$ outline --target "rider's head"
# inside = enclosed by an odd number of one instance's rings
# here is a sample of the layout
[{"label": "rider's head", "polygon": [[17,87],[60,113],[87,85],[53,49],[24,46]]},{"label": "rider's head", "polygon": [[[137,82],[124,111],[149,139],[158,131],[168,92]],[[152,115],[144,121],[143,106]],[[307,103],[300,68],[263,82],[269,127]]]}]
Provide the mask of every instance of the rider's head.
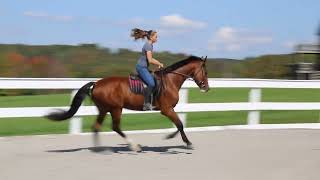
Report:
[{"label": "rider's head", "polygon": [[133,37],[135,40],[140,39],[144,39],[146,38],[153,43],[157,42],[157,32],[153,30],[151,30],[147,31],[136,28],[134,28],[133,30],[132,28],[131,37]]}]

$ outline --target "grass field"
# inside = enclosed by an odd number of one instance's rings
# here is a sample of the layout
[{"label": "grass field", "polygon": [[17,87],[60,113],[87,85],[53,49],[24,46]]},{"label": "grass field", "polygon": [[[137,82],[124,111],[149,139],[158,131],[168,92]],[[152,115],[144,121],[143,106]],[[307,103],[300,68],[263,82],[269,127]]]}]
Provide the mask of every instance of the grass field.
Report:
[{"label": "grass field", "polygon": [[[17,135],[43,134],[62,133],[67,133],[69,121],[59,122],[52,122],[43,118],[4,118],[0,120],[0,136]],[[188,113],[187,127],[193,127],[238,124],[246,124],[247,112],[243,111],[233,111],[231,112],[215,112],[193,113]],[[27,107],[50,106],[68,106],[70,102],[70,94],[55,94],[53,95],[16,96],[0,96],[0,107]],[[216,88],[205,94],[200,93],[198,89],[191,89],[189,92],[189,102],[193,103],[216,102],[248,102],[248,97],[249,89],[243,88],[238,88],[234,89],[228,88]],[[319,90],[315,89],[262,89],[262,101],[267,102],[320,102]],[[263,111],[261,114],[261,123],[309,123],[320,122],[319,111]],[[122,129],[127,130],[166,128],[172,127],[171,122],[165,117],[157,113],[158,114],[130,115],[123,115],[122,122]],[[83,131],[90,131],[90,127],[95,120],[95,116],[88,116],[83,118]],[[110,132],[110,115],[105,119],[104,130]],[[91,103],[89,99],[86,99],[85,105],[90,105]]]}]

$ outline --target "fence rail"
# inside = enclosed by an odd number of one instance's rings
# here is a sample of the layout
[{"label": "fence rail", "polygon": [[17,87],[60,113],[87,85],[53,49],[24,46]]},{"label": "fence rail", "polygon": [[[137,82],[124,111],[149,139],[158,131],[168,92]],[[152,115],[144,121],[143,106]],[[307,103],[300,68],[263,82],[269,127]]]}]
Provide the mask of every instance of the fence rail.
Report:
[{"label": "fence rail", "polygon": [[[302,80],[291,80],[257,79],[239,79],[209,78],[209,84],[211,88],[251,88],[248,99],[249,102],[243,103],[188,103],[188,88],[197,88],[197,85],[192,81],[186,81],[183,85],[179,95],[180,99],[178,104],[175,109],[179,114],[180,118],[184,121],[186,120],[186,112],[198,112],[221,111],[249,111],[248,116],[248,124],[259,124],[260,120],[260,111],[265,110],[320,110],[320,103],[309,103],[303,102],[299,103],[271,102],[261,102],[261,88],[293,88],[320,89],[320,80],[310,80],[306,81]],[[87,82],[99,80],[96,78],[84,78],[80,79],[76,78],[0,78],[0,89],[68,89],[73,90],[73,94]],[[48,113],[51,109],[56,108],[68,109],[68,107],[22,107],[17,108],[0,108],[0,118],[19,117],[41,117]],[[70,133],[77,133],[81,132],[81,120],[78,116],[93,115],[97,114],[97,109],[93,106],[82,106],[75,116],[77,116],[70,121]],[[123,114],[154,113],[158,111],[135,111],[124,109]]]},{"label": "fence rail", "polygon": [[[219,78],[209,78],[209,83],[210,87],[223,88],[301,88],[316,89],[320,88],[320,80],[288,80],[266,79],[251,79]],[[74,89],[72,90],[78,89],[86,83],[92,81],[96,81],[100,78],[0,78],[0,89]],[[185,81],[182,87],[183,89],[188,88],[195,88],[198,86],[192,81]]]}]

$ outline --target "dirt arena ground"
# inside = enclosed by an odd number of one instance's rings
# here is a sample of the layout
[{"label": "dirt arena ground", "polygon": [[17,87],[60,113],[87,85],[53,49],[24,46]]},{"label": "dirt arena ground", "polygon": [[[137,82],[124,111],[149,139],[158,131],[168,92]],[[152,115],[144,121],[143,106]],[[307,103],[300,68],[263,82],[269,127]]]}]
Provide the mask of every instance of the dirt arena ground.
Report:
[{"label": "dirt arena ground", "polygon": [[194,143],[194,149],[186,149],[180,137],[170,140],[163,140],[164,134],[129,134],[131,138],[142,145],[143,153],[132,152],[118,135],[101,135],[102,143],[100,147],[93,147],[91,135],[58,135],[38,136],[8,137],[0,138],[0,180],[89,180],[105,180],[109,179],[118,180],[126,180],[130,179],[149,180],[179,179],[188,180],[211,180],[215,179],[220,180],[320,180],[320,130],[293,129],[289,130],[229,130],[205,132],[187,132],[188,137]]}]

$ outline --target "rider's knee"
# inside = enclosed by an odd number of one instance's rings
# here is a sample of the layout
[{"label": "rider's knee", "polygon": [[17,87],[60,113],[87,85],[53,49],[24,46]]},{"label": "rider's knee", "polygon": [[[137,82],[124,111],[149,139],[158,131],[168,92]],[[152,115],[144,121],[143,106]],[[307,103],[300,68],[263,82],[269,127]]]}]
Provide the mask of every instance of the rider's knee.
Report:
[{"label": "rider's knee", "polygon": [[154,87],[155,89],[155,83],[151,81],[152,82],[149,82],[148,86],[153,89]]}]

